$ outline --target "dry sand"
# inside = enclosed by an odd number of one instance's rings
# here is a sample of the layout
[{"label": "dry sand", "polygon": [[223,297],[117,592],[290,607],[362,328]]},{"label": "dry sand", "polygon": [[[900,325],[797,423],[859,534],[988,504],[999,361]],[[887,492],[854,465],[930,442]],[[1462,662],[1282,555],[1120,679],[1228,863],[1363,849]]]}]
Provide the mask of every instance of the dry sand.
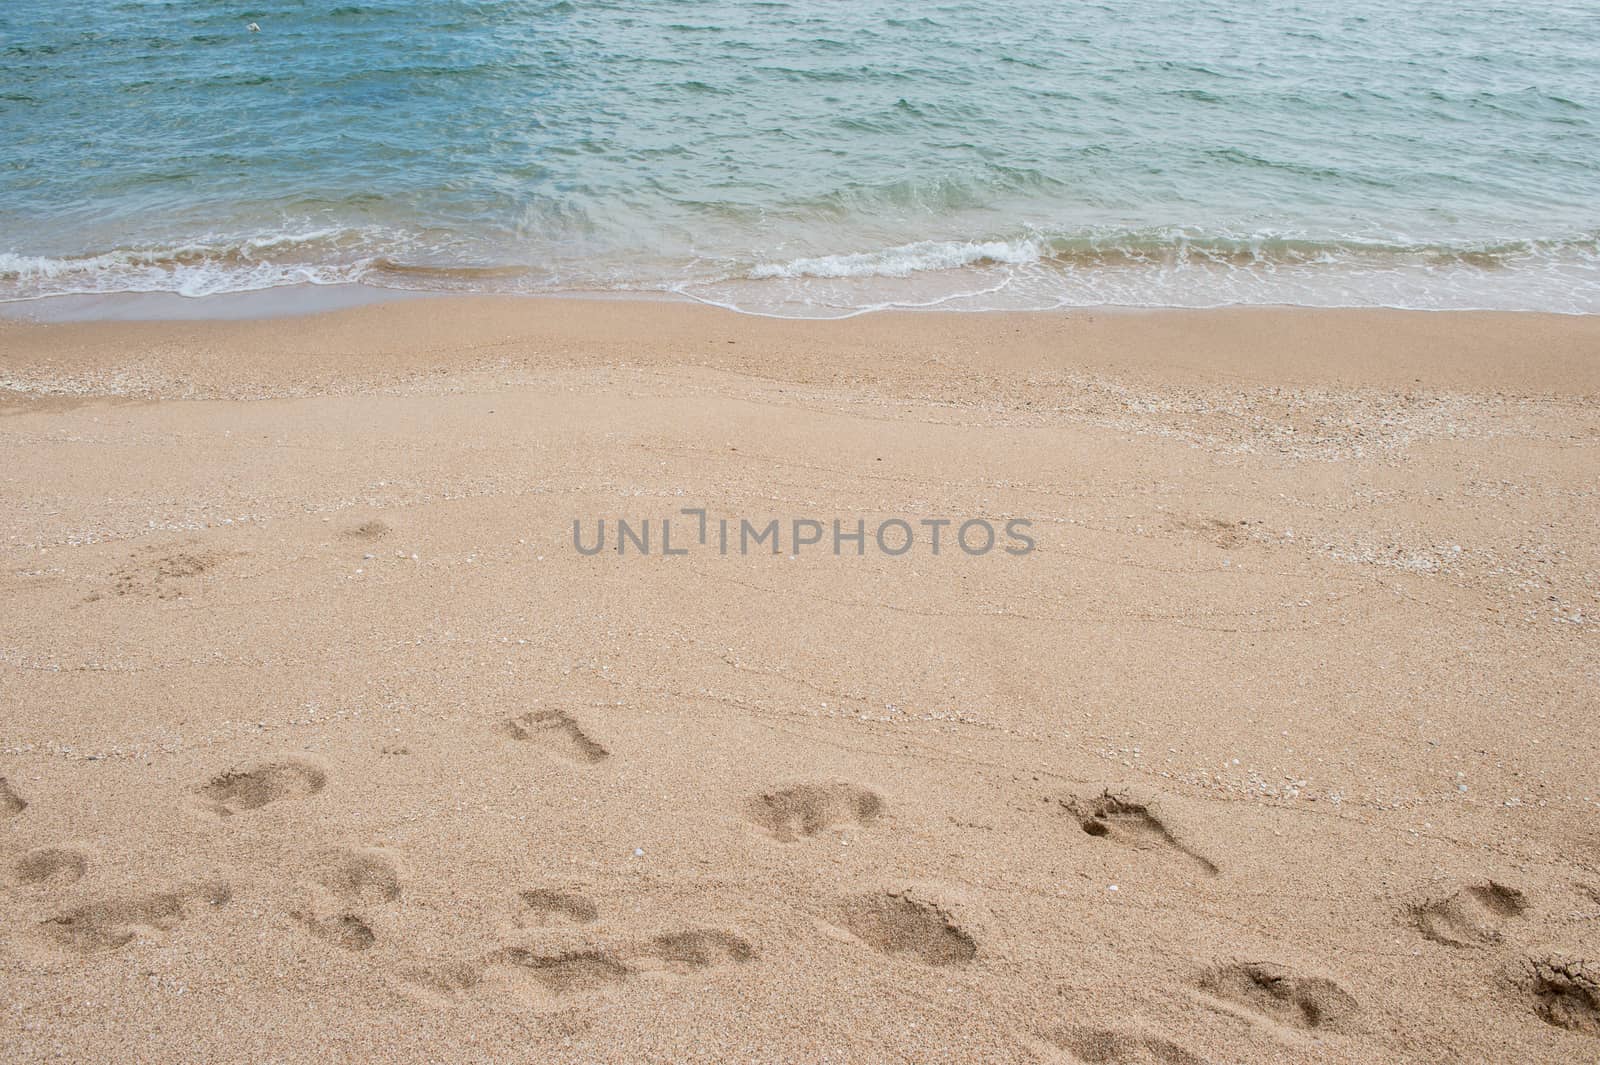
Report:
[{"label": "dry sand", "polygon": [[[837,323],[783,323],[664,303],[427,300],[260,322],[0,325],[0,679],[0,1059],[106,1061],[1558,1062],[1600,1059],[1599,506],[1600,318],[1277,311],[1045,315],[878,315]],[[687,506],[747,519],[1031,518],[1038,549],[1024,556],[756,554],[584,558],[571,546],[572,519],[661,518]]]}]

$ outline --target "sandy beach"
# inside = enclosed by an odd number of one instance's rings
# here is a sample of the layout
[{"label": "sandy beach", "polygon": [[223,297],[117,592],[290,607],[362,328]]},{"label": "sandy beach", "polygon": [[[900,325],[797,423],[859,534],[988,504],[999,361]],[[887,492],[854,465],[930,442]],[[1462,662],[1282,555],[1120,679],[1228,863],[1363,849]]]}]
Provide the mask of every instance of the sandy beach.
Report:
[{"label": "sandy beach", "polygon": [[[1600,538],[1600,318],[1520,314],[1273,310],[869,315],[838,322],[768,320],[681,303],[502,298],[429,298],[296,318],[184,322],[0,323],[0,1001],[0,1057],[7,1061],[1384,1063],[1593,1061],[1600,1055]],[[698,510],[710,524],[778,521],[779,550],[726,551],[698,537]],[[650,551],[580,553],[572,537],[621,520],[656,530]],[[949,539],[976,518],[1001,531],[995,549],[972,554]],[[903,555],[880,549],[873,532],[899,520],[917,536]],[[1033,550],[1004,551],[1011,520],[1027,522]],[[795,521],[817,521],[824,539],[796,548]],[[833,522],[867,533],[834,552]]]}]

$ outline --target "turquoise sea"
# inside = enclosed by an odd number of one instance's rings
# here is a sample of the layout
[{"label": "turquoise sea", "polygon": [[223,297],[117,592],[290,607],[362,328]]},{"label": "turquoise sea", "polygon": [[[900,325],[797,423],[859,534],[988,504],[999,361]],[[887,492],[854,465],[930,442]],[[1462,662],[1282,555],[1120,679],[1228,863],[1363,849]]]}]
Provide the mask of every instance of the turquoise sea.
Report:
[{"label": "turquoise sea", "polygon": [[304,283],[463,291],[672,293],[767,314],[838,315],[880,306],[1029,307],[1254,303],[1600,312],[1600,7],[1586,0],[1266,3],[1127,0],[1121,3],[653,0],[392,0],[387,2],[7,0],[0,8],[0,300],[86,292],[167,291],[196,296]]}]

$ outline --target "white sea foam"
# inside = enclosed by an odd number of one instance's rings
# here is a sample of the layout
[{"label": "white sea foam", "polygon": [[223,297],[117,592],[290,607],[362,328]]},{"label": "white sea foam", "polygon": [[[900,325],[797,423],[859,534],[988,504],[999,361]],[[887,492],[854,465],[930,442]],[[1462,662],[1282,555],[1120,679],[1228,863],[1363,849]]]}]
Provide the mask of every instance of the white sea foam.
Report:
[{"label": "white sea foam", "polygon": [[409,291],[540,293],[571,291],[673,293],[747,312],[798,317],[833,317],[886,308],[995,309],[1025,310],[1091,306],[1194,307],[1273,304],[1327,307],[1535,310],[1581,314],[1600,313],[1600,242],[1591,237],[1479,247],[1344,240],[1325,243],[1273,234],[1210,235],[1179,230],[1025,235],[1004,239],[919,241],[882,248],[780,260],[689,262],[645,260],[626,251],[546,260],[536,246],[509,249],[508,258],[543,259],[540,265],[499,265],[487,251],[461,262],[461,249],[386,230],[306,227],[226,238],[211,235],[162,247],[138,247],[60,258],[0,253],[0,299],[24,300],[56,295],[163,293],[200,297],[299,285],[358,284]]},{"label": "white sea foam", "polygon": [[752,279],[839,278],[864,277],[904,278],[920,272],[950,270],[973,265],[1030,263],[1039,261],[1046,252],[1041,242],[1032,239],[1013,241],[922,241],[881,250],[796,259],[781,263],[763,263],[751,269],[749,275]]},{"label": "white sea foam", "polygon": [[371,256],[332,257],[329,252],[341,242],[351,243],[349,231],[327,228],[297,232],[262,233],[234,240],[207,239],[157,247],[136,247],[76,256],[53,257],[0,252],[0,299],[26,299],[57,295],[164,292],[193,297],[250,291],[296,284],[331,285],[361,281],[372,268]]}]

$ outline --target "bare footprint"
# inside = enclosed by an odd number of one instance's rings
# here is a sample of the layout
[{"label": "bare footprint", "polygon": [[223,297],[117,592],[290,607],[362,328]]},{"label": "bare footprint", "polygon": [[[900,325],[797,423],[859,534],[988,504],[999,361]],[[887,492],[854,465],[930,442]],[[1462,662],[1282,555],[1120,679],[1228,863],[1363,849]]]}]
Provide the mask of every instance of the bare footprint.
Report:
[{"label": "bare footprint", "polygon": [[664,934],[656,937],[651,941],[646,952],[649,957],[676,972],[694,972],[730,963],[742,964],[755,958],[754,948],[741,937],[722,930],[696,929]]},{"label": "bare footprint", "polygon": [[362,951],[370,948],[377,942],[377,937],[365,920],[355,913],[344,913],[320,918],[304,913],[294,913],[294,917],[302,922],[312,934],[329,943],[347,950]]},{"label": "bare footprint", "polygon": [[220,552],[179,549],[152,546],[136,551],[112,576],[111,592],[117,596],[151,597],[165,600],[184,597],[193,588],[192,580],[225,561],[230,555]]},{"label": "bare footprint", "polygon": [[850,784],[804,784],[764,793],[750,803],[748,811],[750,819],[780,841],[792,842],[800,838],[813,836],[834,825],[870,822],[878,816],[884,805],[882,799],[871,790]]},{"label": "bare footprint", "polygon": [[593,923],[598,917],[598,908],[588,898],[576,893],[544,889],[532,889],[520,892],[519,897],[524,907],[523,913],[519,915],[520,923],[541,925],[563,921],[578,924]]},{"label": "bare footprint", "polygon": [[401,894],[400,878],[394,862],[381,852],[371,848],[330,848],[314,854],[311,865],[311,877],[314,887],[303,906],[291,912],[291,916],[303,923],[312,934],[324,941],[348,950],[363,951],[375,945],[378,938],[366,917],[354,908],[382,905],[397,900]]},{"label": "bare footprint", "polygon": [[977,952],[976,943],[950,916],[934,904],[915,900],[902,893],[858,896],[846,901],[840,910],[840,922],[844,928],[869,945],[886,954],[910,954],[930,965],[941,966],[962,964],[974,958]]},{"label": "bare footprint", "polygon": [[1235,549],[1249,542],[1250,536],[1247,522],[1203,515],[1174,515],[1168,519],[1167,526],[1171,530],[1188,534],[1205,540],[1225,549]]},{"label": "bare footprint", "polygon": [[1445,897],[1433,899],[1414,905],[1410,910],[1411,921],[1425,937],[1435,942],[1456,947],[1481,947],[1499,942],[1502,937],[1500,927],[1507,919],[1520,915],[1527,907],[1522,891],[1491,881],[1480,884],[1468,885]]},{"label": "bare footprint", "polygon": [[47,919],[41,926],[41,931],[49,940],[78,953],[94,953],[115,950],[130,943],[143,932],[167,931],[177,926],[197,904],[219,908],[232,898],[231,888],[224,883],[216,882],[181,891],[129,896],[95,902]]},{"label": "bare footprint", "polygon": [[1089,799],[1074,797],[1061,800],[1061,804],[1076,818],[1085,833],[1098,838],[1108,839],[1126,846],[1142,849],[1166,848],[1184,856],[1210,875],[1219,872],[1214,863],[1179,842],[1147,805],[1125,796],[1108,791]]},{"label": "bare footprint", "polygon": [[[697,972],[726,964],[743,964],[755,957],[755,951],[746,940],[729,932],[713,929],[694,929],[658,935],[637,949],[617,951],[600,947],[588,947],[548,953],[529,946],[509,946],[493,952],[481,962],[454,962],[413,972],[411,983],[436,993],[468,991],[485,982],[490,971],[497,973],[496,983],[531,981],[540,991],[560,998],[599,991],[647,971]],[[553,904],[551,911],[589,913],[592,906],[579,896],[541,893],[541,904]]]},{"label": "bare footprint", "polygon": [[558,996],[565,996],[595,991],[624,980],[634,973],[631,968],[607,952],[599,950],[580,950],[551,954],[542,954],[528,948],[514,947],[498,951],[489,959],[493,963],[510,966],[530,977],[546,990]]},{"label": "bare footprint", "polygon": [[[486,960],[453,960],[405,970],[400,975],[401,987],[413,997],[431,1006],[449,1009],[467,1001],[507,996],[524,1010],[530,1005],[539,1010],[537,1038],[546,1043],[575,1039],[589,1030],[594,1022],[587,1010],[570,1008],[566,998],[602,990],[632,974],[607,956],[585,952],[544,956],[523,952],[513,958],[500,951]],[[537,1052],[531,1060],[541,1060]]]},{"label": "bare footprint", "polygon": [[[429,1000],[442,1003],[482,991],[491,994],[509,994],[517,999],[558,1000],[598,993],[643,974],[666,972],[692,974],[723,965],[742,964],[756,957],[754,947],[737,935],[717,929],[693,929],[662,934],[639,946],[617,950],[596,946],[548,952],[533,946],[508,946],[495,951],[480,960],[454,960],[408,970],[401,977],[410,990]],[[585,923],[594,919],[592,903],[575,894],[550,891],[523,892],[536,898],[530,907]]]},{"label": "bare footprint", "polygon": [[379,520],[372,519],[345,530],[343,535],[350,538],[367,541],[375,541],[388,535],[391,530],[387,524]]},{"label": "bare footprint", "polygon": [[405,982],[428,996],[452,999],[459,999],[480,986],[484,977],[485,965],[476,961],[450,961],[412,969],[404,973]]},{"label": "bare footprint", "polygon": [[1218,966],[1202,975],[1198,987],[1217,998],[1238,1005],[1272,1020],[1295,1028],[1311,1030],[1335,1028],[1360,1010],[1357,1001],[1334,982],[1326,978],[1302,976],[1282,966],[1264,962],[1243,962]]},{"label": "bare footprint", "polygon": [[1551,955],[1547,957],[1528,959],[1520,981],[1529,995],[1535,1012],[1547,1023],[1559,1028],[1600,1037],[1600,964],[1585,959]]},{"label": "bare footprint", "polygon": [[13,868],[13,875],[16,882],[23,884],[62,887],[75,883],[83,877],[87,868],[87,859],[81,852],[68,848],[45,847],[27,852],[16,861]]},{"label": "bare footprint", "polygon": [[322,852],[316,857],[314,875],[317,882],[348,904],[364,906],[392,902],[401,896],[400,879],[395,864],[381,852],[371,849],[338,848]]},{"label": "bare footprint", "polygon": [[1205,1059],[1181,1046],[1165,1039],[1140,1033],[1067,1024],[1046,1034],[1049,1041],[1088,1065],[1208,1065]]},{"label": "bare footprint", "polygon": [[28,802],[16,791],[6,778],[0,776],[0,818],[8,818],[19,814],[28,806]]},{"label": "bare footprint", "polygon": [[574,718],[561,710],[550,709],[528,712],[502,722],[500,729],[513,740],[536,743],[557,754],[580,763],[596,763],[608,757],[609,753],[605,747],[587,735]]},{"label": "bare footprint", "polygon": [[261,765],[247,770],[231,770],[216,777],[199,788],[198,792],[214,812],[226,816],[257,809],[279,800],[307,796],[320,791],[326,785],[326,775],[320,768],[297,761],[288,760]]},{"label": "bare footprint", "polygon": [[174,893],[163,893],[98,902],[50,918],[43,925],[44,933],[59,944],[80,953],[90,953],[115,949],[132,941],[142,929],[164,931],[176,927],[185,912],[181,896]]}]

